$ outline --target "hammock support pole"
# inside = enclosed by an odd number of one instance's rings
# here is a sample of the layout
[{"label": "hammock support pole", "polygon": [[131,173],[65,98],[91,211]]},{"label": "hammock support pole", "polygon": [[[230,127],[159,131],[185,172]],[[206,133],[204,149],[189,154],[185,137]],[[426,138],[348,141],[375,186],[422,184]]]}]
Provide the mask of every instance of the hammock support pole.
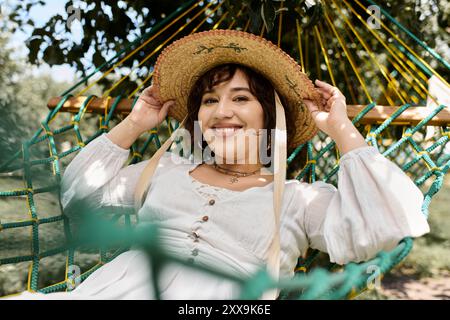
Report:
[{"label": "hammock support pole", "polygon": [[[430,114],[432,110],[423,106],[416,106],[405,109],[390,125],[416,125]],[[386,106],[376,105],[369,111],[365,115],[358,123],[363,124],[381,124],[398,110],[398,106]],[[106,110],[110,110],[117,98],[93,98],[89,104],[86,111],[88,113],[94,113],[104,115]],[[80,96],[67,99],[68,100],[61,106],[60,112],[78,113],[87,97]],[[428,122],[426,126],[441,126],[450,125],[450,107],[445,107]],[[134,100],[130,99],[121,99],[115,109],[115,113],[125,115],[129,113],[133,104]],[[347,110],[349,118],[353,119],[367,106],[363,105],[348,105]],[[54,97],[48,101],[47,107],[52,110],[56,108],[63,97]]]}]

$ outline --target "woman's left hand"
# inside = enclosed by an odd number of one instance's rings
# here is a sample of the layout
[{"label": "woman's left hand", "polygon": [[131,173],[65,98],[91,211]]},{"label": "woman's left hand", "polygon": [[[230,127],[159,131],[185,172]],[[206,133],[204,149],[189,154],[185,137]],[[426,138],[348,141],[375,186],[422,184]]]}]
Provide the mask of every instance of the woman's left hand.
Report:
[{"label": "woman's left hand", "polygon": [[324,102],[324,107],[320,108],[315,103],[310,100],[305,99],[304,102],[307,106],[318,128],[333,138],[338,132],[340,127],[350,121],[347,114],[346,98],[338,88],[317,79],[315,82],[317,89],[321,94]]}]

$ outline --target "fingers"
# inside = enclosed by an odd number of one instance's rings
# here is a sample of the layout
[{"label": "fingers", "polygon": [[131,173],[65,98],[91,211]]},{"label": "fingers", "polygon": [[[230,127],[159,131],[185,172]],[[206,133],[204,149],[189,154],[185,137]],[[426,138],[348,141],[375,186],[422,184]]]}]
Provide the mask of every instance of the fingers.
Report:
[{"label": "fingers", "polygon": [[157,90],[155,86],[153,85],[147,87],[142,91],[149,94],[155,94]]},{"label": "fingers", "polygon": [[160,103],[161,99],[160,100],[159,92],[155,86],[152,85],[144,89],[141,95],[141,96],[148,97],[149,97],[156,102]]},{"label": "fingers", "polygon": [[306,105],[308,108],[315,123],[321,128],[321,124],[326,120],[328,116],[328,112],[325,112],[317,107],[311,100],[304,99],[303,101]]},{"label": "fingers", "polygon": [[342,107],[345,111],[346,109],[346,100],[344,96],[342,95],[338,96],[334,96],[334,95],[329,99],[328,99],[324,109],[324,111],[330,112],[330,111],[334,106],[336,104],[340,106],[339,108],[341,108]]},{"label": "fingers", "polygon": [[320,111],[317,105],[314,104],[311,100],[305,99],[303,101],[304,103],[307,107],[310,112],[313,116],[314,117],[316,113],[319,113]]},{"label": "fingers", "polygon": [[325,89],[320,87],[316,89],[321,93],[321,94],[324,99],[328,100],[331,96],[331,94]]},{"label": "fingers", "polygon": [[326,89],[327,91],[331,91],[335,87],[323,81],[317,79],[316,78],[315,83],[318,87]]},{"label": "fingers", "polygon": [[161,108],[163,104],[170,101],[175,101],[173,100],[168,100],[164,102],[161,101],[158,90],[152,85],[144,89],[139,98],[144,102],[148,104],[152,107],[157,109]]},{"label": "fingers", "polygon": [[325,101],[323,104],[324,108],[324,112],[325,111],[329,112],[332,107],[337,100],[341,101],[341,100],[345,103],[346,98],[338,88],[331,85],[325,82],[318,80],[314,81],[318,86],[316,89],[320,92]]},{"label": "fingers", "polygon": [[317,89],[321,90],[321,92],[325,92],[330,96],[342,94],[338,88],[331,85],[325,82],[321,81],[317,79],[315,82],[315,83],[318,87]]},{"label": "fingers", "polygon": [[145,103],[151,106],[155,106],[160,107],[162,105],[160,101],[154,98],[153,96],[144,93],[138,98],[141,100]]},{"label": "fingers", "polygon": [[160,121],[164,120],[164,119],[168,113],[169,108],[170,108],[175,105],[175,101],[174,100],[170,100],[166,102],[165,102],[161,108],[161,109],[158,116],[159,120]]}]

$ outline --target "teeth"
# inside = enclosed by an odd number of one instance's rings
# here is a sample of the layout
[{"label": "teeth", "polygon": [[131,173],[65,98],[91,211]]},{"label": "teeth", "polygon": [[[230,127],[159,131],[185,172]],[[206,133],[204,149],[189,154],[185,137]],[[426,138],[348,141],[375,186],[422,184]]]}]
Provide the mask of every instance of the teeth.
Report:
[{"label": "teeth", "polygon": [[233,134],[238,130],[242,128],[234,127],[228,128],[213,128],[214,131],[217,135],[222,136],[228,136]]},{"label": "teeth", "polygon": [[215,128],[216,131],[234,131],[238,129],[239,128]]}]

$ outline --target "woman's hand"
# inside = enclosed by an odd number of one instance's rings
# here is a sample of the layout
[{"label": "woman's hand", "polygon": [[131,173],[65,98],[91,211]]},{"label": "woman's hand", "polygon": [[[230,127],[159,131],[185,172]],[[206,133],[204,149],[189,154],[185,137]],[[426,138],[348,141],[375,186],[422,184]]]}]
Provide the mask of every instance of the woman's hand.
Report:
[{"label": "woman's hand", "polygon": [[154,86],[150,86],[144,90],[129,115],[109,132],[108,132],[107,137],[114,143],[122,148],[127,149],[136,141],[141,134],[159,125],[165,118],[168,112],[168,110],[175,102],[171,100],[161,103]]},{"label": "woman's hand", "polygon": [[317,79],[315,82],[317,89],[321,94],[323,99],[323,107],[320,108],[310,100],[305,99],[304,102],[307,106],[318,128],[331,137],[336,143],[341,153],[343,154],[360,147],[367,146],[367,144],[362,136],[349,119],[347,115],[347,111],[346,98],[338,88]]},{"label": "woman's hand", "polygon": [[304,102],[307,106],[318,128],[330,136],[333,137],[336,131],[341,125],[350,121],[347,116],[346,103],[346,99],[339,89],[325,82],[317,80],[315,82],[317,89],[322,95],[324,106],[320,108],[310,100],[305,99]]},{"label": "woman's hand", "polygon": [[144,90],[137,101],[128,117],[142,132],[148,131],[157,126],[166,118],[169,108],[175,104],[174,100],[170,100],[162,103],[157,95],[156,88],[152,85]]}]

